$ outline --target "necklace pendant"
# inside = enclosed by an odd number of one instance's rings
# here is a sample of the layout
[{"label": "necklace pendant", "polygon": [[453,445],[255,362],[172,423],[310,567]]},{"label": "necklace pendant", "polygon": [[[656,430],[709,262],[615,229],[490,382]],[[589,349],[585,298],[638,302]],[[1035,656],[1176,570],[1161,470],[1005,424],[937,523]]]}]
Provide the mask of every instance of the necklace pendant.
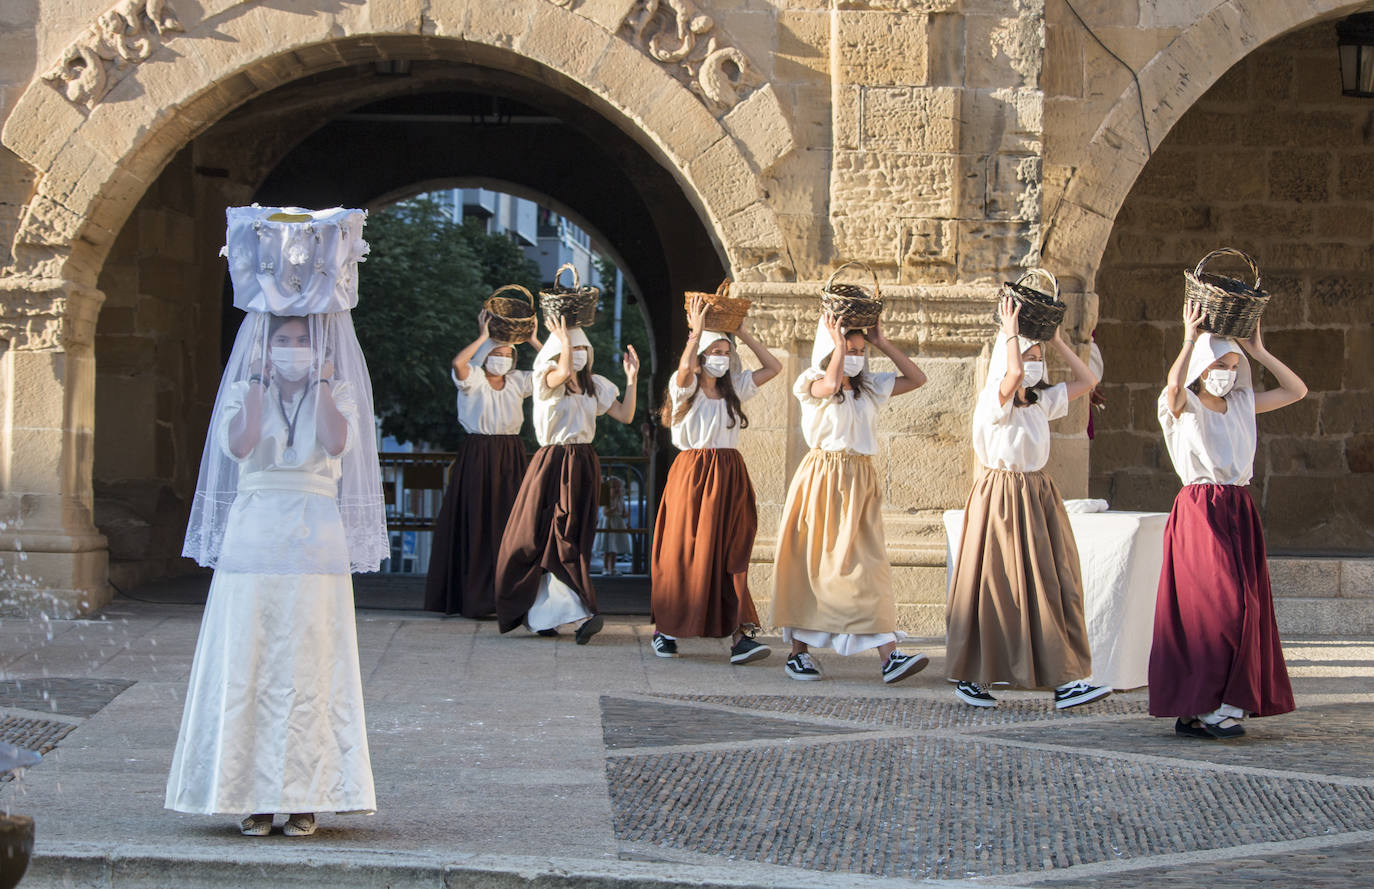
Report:
[{"label": "necklace pendant", "polygon": [[297,454],[295,448],[291,446],[287,446],[282,453],[282,462],[289,465],[294,465],[297,461]]}]

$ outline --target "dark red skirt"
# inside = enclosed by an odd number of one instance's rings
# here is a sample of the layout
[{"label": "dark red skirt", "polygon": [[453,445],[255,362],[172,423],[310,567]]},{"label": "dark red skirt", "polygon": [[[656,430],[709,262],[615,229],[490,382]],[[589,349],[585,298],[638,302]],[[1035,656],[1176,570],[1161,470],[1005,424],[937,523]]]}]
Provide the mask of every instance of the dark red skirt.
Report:
[{"label": "dark red skirt", "polygon": [[469,435],[464,439],[454,461],[446,494],[435,526],[433,546],[426,583],[425,609],[450,614],[459,613],[468,618],[486,618],[495,614],[495,562],[507,518],[511,514],[528,462],[521,439],[515,435]]},{"label": "dark red skirt", "polygon": [[735,449],[694,449],[681,452],[672,464],[656,520],[652,557],[652,618],[658,631],[677,637],[729,637],[743,624],[758,625],[758,616],[748,588],[747,571],[757,528],[757,513],[754,493],[742,455]]},{"label": "dark red skirt", "polygon": [[576,591],[591,614],[598,611],[589,565],[597,523],[601,474],[599,459],[592,444],[541,446],[531,461],[505,527],[496,564],[496,610],[501,633],[520,627],[534,602],[542,575],[549,572]]},{"label": "dark red skirt", "polygon": [[1197,484],[1184,487],[1178,495],[1166,525],[1162,571],[1158,589],[1149,673],[1149,710],[1155,716],[1189,717],[1214,711],[1224,703],[1261,717],[1292,711],[1295,706],[1275,620],[1261,519],[1246,488],[1228,485]]}]

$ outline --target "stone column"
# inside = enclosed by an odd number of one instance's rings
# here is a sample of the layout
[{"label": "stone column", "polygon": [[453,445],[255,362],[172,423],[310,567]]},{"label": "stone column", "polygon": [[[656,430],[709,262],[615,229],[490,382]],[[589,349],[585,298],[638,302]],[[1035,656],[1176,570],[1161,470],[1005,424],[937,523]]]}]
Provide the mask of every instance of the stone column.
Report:
[{"label": "stone column", "polygon": [[78,283],[53,279],[10,277],[0,279],[0,451],[0,614],[46,615],[65,619],[93,612],[112,598],[107,580],[107,542],[92,523],[92,482],[94,395],[93,331],[103,293]]}]

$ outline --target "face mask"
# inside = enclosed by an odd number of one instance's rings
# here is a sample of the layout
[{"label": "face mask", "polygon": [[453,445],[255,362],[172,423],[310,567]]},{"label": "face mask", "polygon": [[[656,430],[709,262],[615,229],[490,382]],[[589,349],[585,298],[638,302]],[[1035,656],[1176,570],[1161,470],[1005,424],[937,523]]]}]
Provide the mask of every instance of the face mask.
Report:
[{"label": "face mask", "polygon": [[846,376],[851,377],[857,376],[863,371],[865,361],[863,356],[851,355],[847,355],[844,359],[844,372]]},{"label": "face mask", "polygon": [[577,350],[573,352],[572,361],[572,367],[574,371],[581,371],[587,366],[588,360],[588,353],[584,350]]},{"label": "face mask", "polygon": [[271,360],[273,368],[284,380],[294,382],[303,378],[310,369],[313,362],[313,351],[309,348],[293,348],[273,347],[271,355]]},{"label": "face mask", "polygon": [[514,363],[513,358],[504,356],[492,355],[485,360],[484,366],[488,372],[495,375],[502,376],[509,372],[512,368]]},{"label": "face mask", "polygon": [[1041,361],[1023,361],[1023,368],[1024,372],[1023,379],[1023,386],[1028,388],[1034,386],[1043,380],[1044,376],[1044,363]]},{"label": "face mask", "polygon": [[1231,391],[1234,386],[1237,376],[1237,370],[1222,370],[1218,369],[1209,371],[1204,377],[1203,383],[1206,391],[1216,397],[1221,398]]},{"label": "face mask", "polygon": [[702,365],[706,372],[711,376],[715,378],[719,378],[723,376],[728,372],[730,364],[730,357],[727,355],[712,355],[707,357],[703,360]]}]

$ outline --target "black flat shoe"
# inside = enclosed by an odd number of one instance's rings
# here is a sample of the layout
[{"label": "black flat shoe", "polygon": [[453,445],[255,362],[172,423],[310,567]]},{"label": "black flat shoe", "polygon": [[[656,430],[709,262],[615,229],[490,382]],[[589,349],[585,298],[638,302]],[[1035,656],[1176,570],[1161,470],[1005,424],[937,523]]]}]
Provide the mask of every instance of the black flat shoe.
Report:
[{"label": "black flat shoe", "polygon": [[555,628],[549,628],[547,629],[543,629],[536,631],[537,635],[543,637],[556,637],[560,635],[558,630]]},{"label": "black flat shoe", "polygon": [[603,627],[604,623],[604,619],[599,613],[589,618],[578,627],[575,634],[575,642],[579,645],[586,645],[594,635],[598,633]]},{"label": "black flat shoe", "polygon": [[1222,727],[1220,724],[1214,725],[1204,723],[1203,727],[1206,733],[1214,738],[1221,739],[1231,739],[1244,736],[1246,732],[1244,725],[1240,722],[1236,720],[1236,724],[1230,727]]},{"label": "black flat shoe", "polygon": [[1185,721],[1181,718],[1176,720],[1175,733],[1180,736],[1199,738],[1210,738],[1212,737],[1202,724],[1196,720]]}]

